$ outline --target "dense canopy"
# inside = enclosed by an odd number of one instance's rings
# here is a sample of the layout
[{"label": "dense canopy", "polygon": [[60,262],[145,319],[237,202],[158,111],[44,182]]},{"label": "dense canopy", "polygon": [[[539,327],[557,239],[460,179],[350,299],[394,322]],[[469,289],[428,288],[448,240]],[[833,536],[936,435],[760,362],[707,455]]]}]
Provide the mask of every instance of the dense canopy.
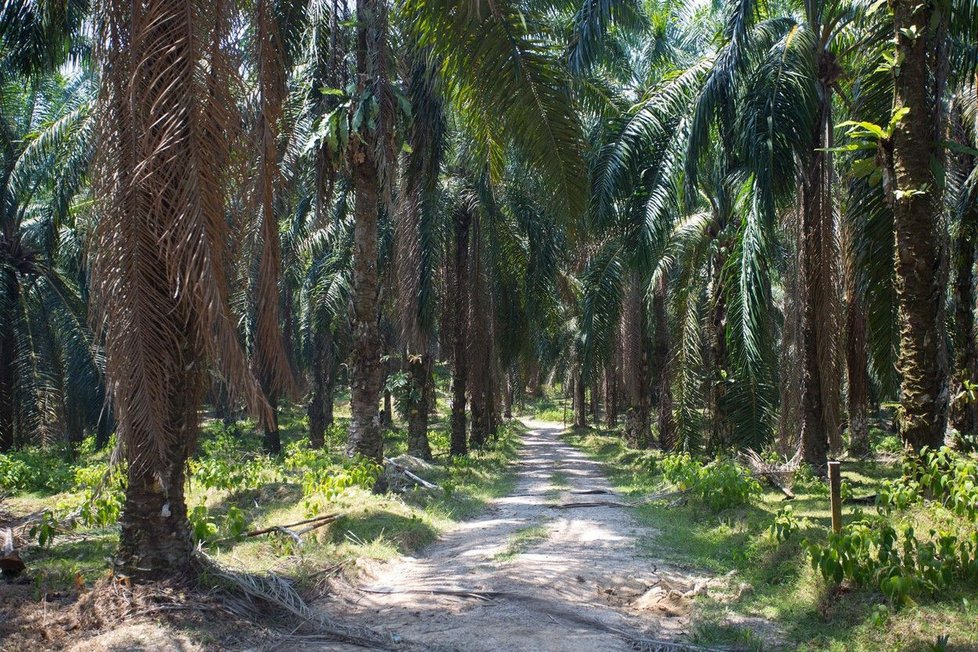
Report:
[{"label": "dense canopy", "polygon": [[189,498],[207,465],[212,429],[260,431],[260,450],[287,464],[296,450],[343,452],[379,494],[389,490],[384,460],[402,451],[419,460],[461,459],[495,449],[513,416],[556,399],[578,428],[597,427],[628,447],[684,460],[798,460],[813,478],[825,478],[828,460],[874,457],[881,437],[896,436],[912,460],[941,449],[966,461],[978,445],[978,349],[975,324],[978,230],[978,5],[972,0],[491,0],[7,0],[0,9],[0,482],[0,495],[26,490],[29,460],[110,451],[120,494],[115,572],[146,581],[188,571],[201,537]]}]

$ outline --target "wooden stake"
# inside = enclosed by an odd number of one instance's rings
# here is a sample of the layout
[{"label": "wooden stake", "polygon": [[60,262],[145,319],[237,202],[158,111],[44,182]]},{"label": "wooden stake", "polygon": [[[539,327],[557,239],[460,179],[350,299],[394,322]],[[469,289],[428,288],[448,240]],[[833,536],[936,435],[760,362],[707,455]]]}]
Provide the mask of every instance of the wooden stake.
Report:
[{"label": "wooden stake", "polygon": [[840,533],[842,526],[841,495],[841,470],[839,461],[828,461],[831,508],[832,526],[833,532]]}]

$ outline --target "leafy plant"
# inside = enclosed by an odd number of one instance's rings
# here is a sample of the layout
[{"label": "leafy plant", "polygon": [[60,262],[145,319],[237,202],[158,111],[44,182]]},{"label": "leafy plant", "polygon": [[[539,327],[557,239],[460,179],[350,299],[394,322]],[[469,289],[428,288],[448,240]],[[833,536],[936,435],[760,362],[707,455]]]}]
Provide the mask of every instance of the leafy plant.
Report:
[{"label": "leafy plant", "polygon": [[215,538],[218,532],[217,526],[210,514],[207,506],[202,504],[195,506],[188,516],[191,525],[192,535],[195,541],[199,543],[205,543]]},{"label": "leafy plant", "polygon": [[778,511],[769,529],[769,533],[777,542],[782,543],[791,539],[799,530],[800,524],[791,507],[785,507]]},{"label": "leafy plant", "polygon": [[911,594],[918,592],[933,593],[946,588],[955,580],[972,581],[978,577],[978,530],[963,535],[932,530],[928,539],[919,539],[911,526],[899,532],[888,523],[862,520],[850,524],[841,532],[831,534],[827,544],[808,544],[812,567],[826,580],[838,583],[846,580],[856,585],[880,589],[896,606],[908,603]]},{"label": "leafy plant", "polygon": [[761,486],[748,470],[732,461],[719,458],[708,464],[704,465],[687,453],[667,455],[661,462],[665,479],[681,490],[688,490],[714,511],[718,511],[750,503],[753,498],[761,493]]}]

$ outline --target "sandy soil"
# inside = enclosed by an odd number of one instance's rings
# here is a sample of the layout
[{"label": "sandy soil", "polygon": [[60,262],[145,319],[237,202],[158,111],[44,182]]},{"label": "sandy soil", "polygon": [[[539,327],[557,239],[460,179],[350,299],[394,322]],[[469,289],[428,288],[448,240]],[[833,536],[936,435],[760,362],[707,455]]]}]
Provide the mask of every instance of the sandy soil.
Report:
[{"label": "sandy soil", "polygon": [[[526,421],[530,429],[518,458],[518,482],[512,495],[496,500],[482,517],[462,524],[416,558],[404,557],[368,569],[363,586],[334,595],[317,605],[340,619],[380,629],[429,649],[454,649],[474,652],[506,650],[579,652],[649,649],[635,644],[636,639],[683,640],[692,598],[713,584],[713,579],[672,570],[641,551],[637,541],[656,538],[655,531],[637,524],[628,506],[603,505],[562,509],[553,506],[587,502],[627,503],[626,499],[614,494],[599,465],[558,438],[559,424]],[[319,643],[314,649],[348,649]],[[287,649],[313,649],[306,645]]]}]

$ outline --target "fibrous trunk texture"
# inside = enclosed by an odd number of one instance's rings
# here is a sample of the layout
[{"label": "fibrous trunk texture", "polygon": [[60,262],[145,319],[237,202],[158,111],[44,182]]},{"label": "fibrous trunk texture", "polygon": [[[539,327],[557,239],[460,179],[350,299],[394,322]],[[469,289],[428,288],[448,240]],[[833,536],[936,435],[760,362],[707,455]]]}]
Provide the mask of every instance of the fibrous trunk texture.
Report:
[{"label": "fibrous trunk texture", "polygon": [[313,449],[321,449],[325,443],[325,431],[333,424],[333,406],[336,370],[336,358],[333,348],[333,337],[328,328],[320,328],[313,338],[313,346],[312,393],[308,410],[310,429],[310,443]]},{"label": "fibrous trunk texture", "polygon": [[620,334],[616,333],[613,338],[610,359],[604,368],[604,386],[605,420],[608,428],[617,425],[618,417],[621,359],[621,345]]},{"label": "fibrous trunk texture", "polygon": [[[293,383],[284,334],[281,328],[279,282],[281,271],[281,250],[276,209],[276,194],[283,180],[279,167],[278,132],[282,115],[282,106],[286,91],[286,74],[283,48],[271,0],[257,0],[255,20],[257,31],[255,58],[258,70],[259,112],[255,133],[258,164],[253,201],[261,220],[261,251],[255,291],[256,313],[254,363],[257,375],[273,409],[277,409],[279,397],[290,395]],[[264,450],[272,455],[282,451],[276,417],[264,430]]]},{"label": "fibrous trunk texture", "polygon": [[583,428],[587,427],[586,385],[583,378],[580,363],[576,363],[574,369],[571,382],[573,390],[573,399],[574,427]]},{"label": "fibrous trunk texture", "polygon": [[649,357],[647,337],[647,320],[643,294],[643,285],[638,274],[632,274],[626,288],[622,321],[623,359],[623,371],[626,403],[625,410],[625,438],[631,446],[644,448],[649,445],[650,431],[650,417],[648,371]]},{"label": "fibrous trunk texture", "polygon": [[819,109],[812,138],[814,149],[802,173],[801,209],[802,213],[801,260],[804,295],[802,310],[802,444],[804,461],[820,473],[826,468],[829,451],[838,452],[840,448],[839,417],[839,375],[837,367],[837,298],[835,285],[837,260],[832,193],[832,163],[828,149],[832,146],[831,84],[833,61],[824,55],[820,60]]},{"label": "fibrous trunk texture", "polygon": [[15,423],[14,413],[15,409],[14,394],[16,354],[16,334],[11,316],[17,301],[18,284],[15,274],[12,270],[3,270],[0,274],[0,281],[4,286],[2,290],[5,301],[11,304],[7,310],[8,314],[0,320],[0,452],[5,452],[10,450],[14,447],[15,441],[14,431]]},{"label": "fibrous trunk texture", "polygon": [[[730,444],[731,435],[731,424],[728,416],[727,381],[731,370],[727,342],[727,304],[723,288],[723,275],[727,259],[729,245],[718,247],[711,263],[711,290],[712,302],[708,339],[709,344],[707,366],[709,373],[709,399],[712,415],[709,436],[709,448],[718,449]],[[718,236],[722,235],[725,221],[718,223],[716,228]]]},{"label": "fibrous trunk texture", "polygon": [[866,344],[866,318],[861,295],[856,285],[855,266],[851,265],[847,268],[846,332],[847,397],[849,432],[849,453],[855,456],[863,456],[869,453],[869,431],[868,418],[869,396],[868,355]]},{"label": "fibrous trunk texture", "polygon": [[431,451],[428,436],[428,410],[432,399],[431,394],[434,388],[431,380],[433,360],[431,356],[427,354],[421,355],[405,355],[404,366],[407,377],[407,396],[405,400],[407,412],[408,438],[408,453],[426,460],[431,460]]},{"label": "fibrous trunk texture", "polygon": [[[960,222],[953,247],[954,284],[953,288],[954,310],[954,327],[952,339],[954,350],[954,373],[952,378],[950,416],[951,423],[958,434],[958,444],[970,448],[978,444],[978,402],[971,398],[967,385],[978,386],[978,348],[976,342],[974,311],[976,302],[974,268],[978,230],[978,197],[968,188],[967,181],[975,169],[975,157],[966,153],[954,153],[951,158],[949,170],[960,193],[954,200],[959,204]],[[952,139],[964,146],[967,142],[960,106],[956,105],[951,117]]]},{"label": "fibrous trunk texture", "polygon": [[658,409],[657,425],[659,446],[664,449],[669,449],[674,446],[676,439],[675,427],[672,412],[673,408],[669,369],[670,343],[668,317],[665,304],[667,291],[665,275],[659,281],[652,299],[652,306],[654,334],[652,373],[652,402]]},{"label": "fibrous trunk texture", "polygon": [[941,219],[942,187],[933,170],[942,160],[943,98],[946,66],[944,5],[908,0],[891,0],[898,65],[894,67],[894,111],[909,110],[896,126],[892,138],[892,193],[896,247],[896,288],[900,325],[900,350],[898,364],[901,380],[901,404],[899,430],[903,439],[918,451],[925,446],[938,447],[944,443],[948,412],[948,358],[945,315],[947,277],[946,228]]},{"label": "fibrous trunk texture", "polygon": [[356,44],[357,92],[362,96],[369,92],[380,98],[380,116],[374,129],[365,122],[355,136],[351,136],[348,158],[355,194],[353,289],[353,339],[351,373],[351,419],[348,450],[350,454],[358,454],[381,462],[383,457],[383,442],[378,407],[382,388],[381,339],[378,323],[378,225],[381,200],[386,198],[385,185],[391,171],[383,167],[394,162],[386,156],[383,126],[386,96],[389,92],[385,76],[388,72],[386,4],[377,0],[357,0],[357,29]]},{"label": "fibrous trunk texture", "polygon": [[491,391],[492,374],[490,298],[488,294],[483,243],[483,235],[479,215],[477,212],[472,219],[471,229],[470,280],[471,290],[468,320],[469,328],[468,344],[469,376],[469,389],[471,412],[470,445],[474,448],[481,448],[490,437],[492,416]]},{"label": "fibrous trunk texture", "polygon": [[[118,558],[123,561],[119,571],[148,579],[161,579],[188,575],[193,545],[184,496],[184,461],[175,458],[163,472],[163,481],[154,473],[137,472],[128,474],[123,510],[120,520],[121,531]],[[196,415],[186,415],[193,420]],[[184,460],[190,451],[183,454]]]},{"label": "fibrous trunk texture", "polygon": [[225,196],[228,184],[231,137],[240,122],[229,89],[238,71],[227,52],[234,10],[223,0],[147,0],[139,3],[107,1],[95,44],[102,85],[97,112],[97,195],[100,207],[91,277],[97,324],[104,338],[106,386],[114,400],[119,436],[127,464],[128,484],[116,564],[119,572],[138,580],[185,574],[191,567],[192,545],[184,500],[184,468],[196,440],[198,411],[209,382],[209,361],[214,362],[223,378],[234,384],[263,425],[270,423],[270,412],[241,348],[229,308],[225,261],[230,241]]},{"label": "fibrous trunk texture", "polygon": [[469,302],[469,262],[468,258],[469,246],[469,231],[471,216],[467,206],[463,206],[456,211],[454,217],[455,250],[452,271],[454,275],[451,294],[452,310],[452,357],[453,369],[450,455],[465,455],[468,449],[466,433],[466,388],[468,372],[467,365],[468,310]]}]

